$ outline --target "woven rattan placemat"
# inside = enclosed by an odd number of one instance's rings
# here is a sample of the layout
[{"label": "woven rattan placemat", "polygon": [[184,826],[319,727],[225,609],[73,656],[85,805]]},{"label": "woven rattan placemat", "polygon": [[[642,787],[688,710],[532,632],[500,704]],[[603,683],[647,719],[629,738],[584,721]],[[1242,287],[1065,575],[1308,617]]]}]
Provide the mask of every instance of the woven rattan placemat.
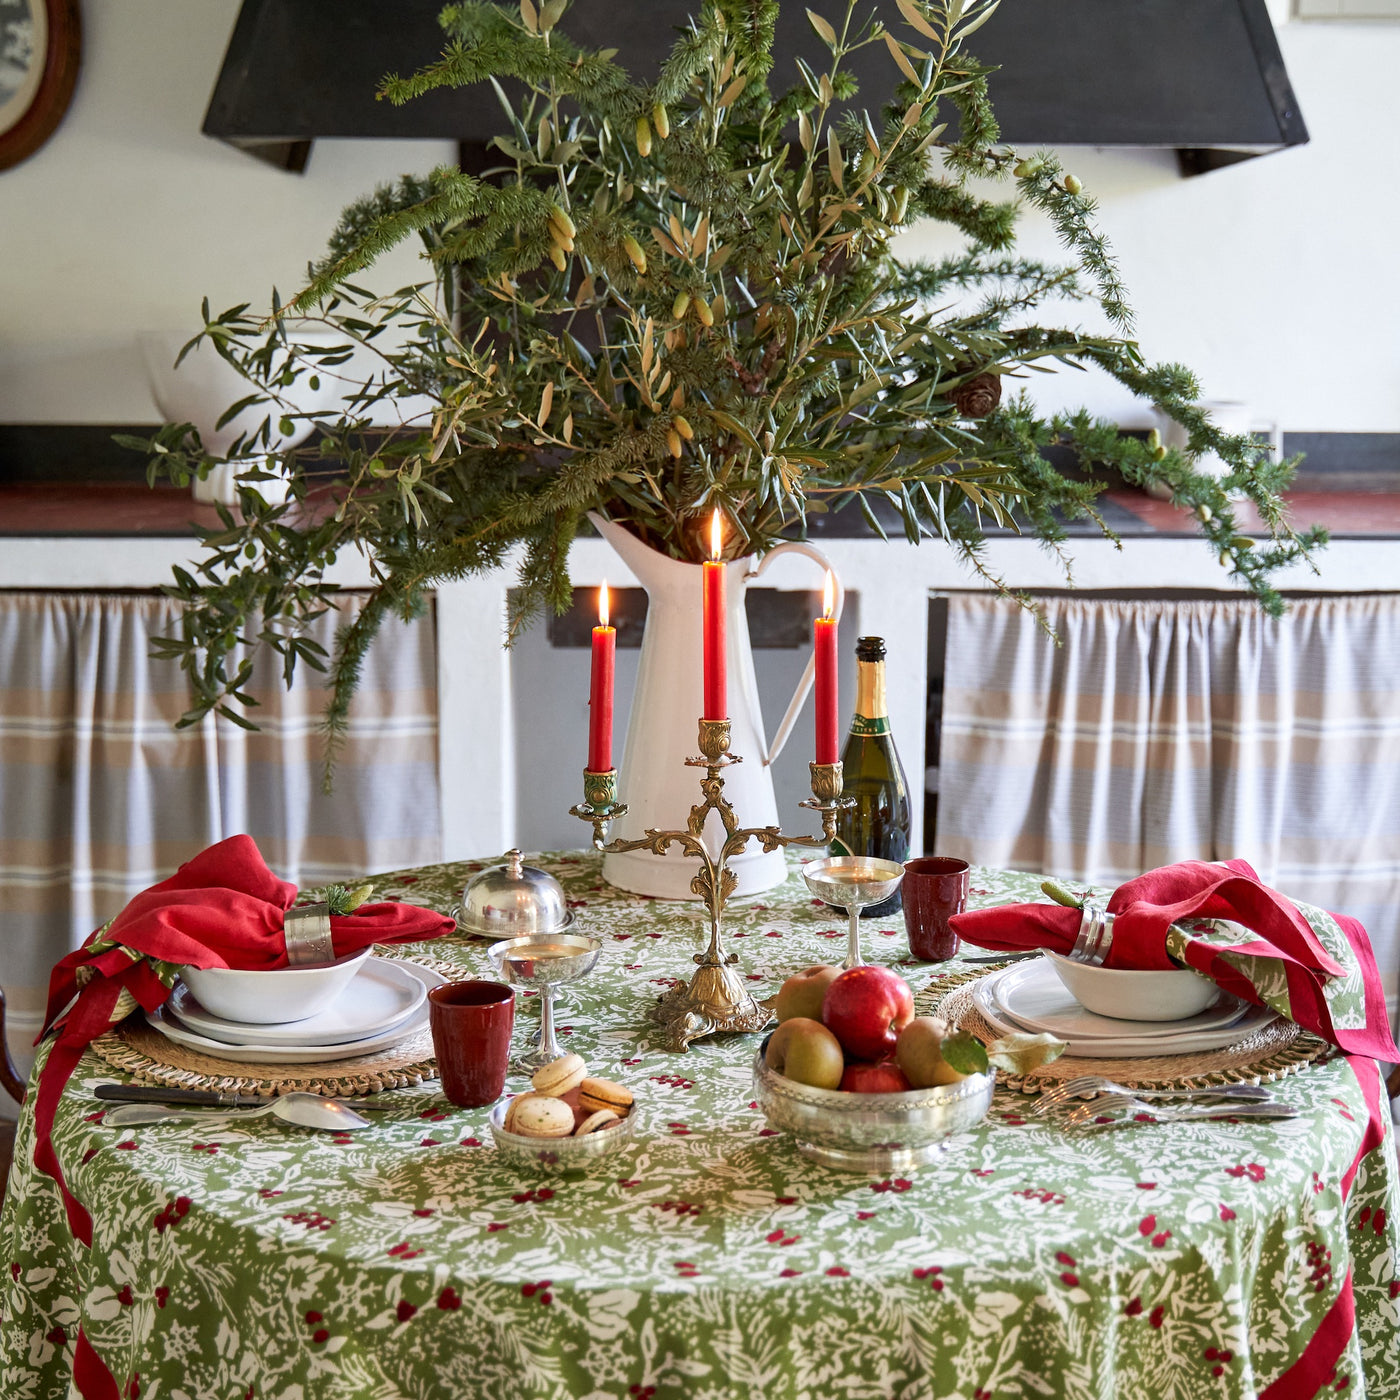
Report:
[{"label": "woven rattan placemat", "polygon": [[[1269,1083],[1297,1072],[1327,1052],[1329,1045],[1279,1017],[1241,1041],[1217,1050],[1155,1057],[1110,1059],[1065,1056],[1024,1076],[999,1075],[998,1083],[1030,1094],[1085,1074],[1101,1075],[1131,1088],[1195,1087],[1231,1083]],[[972,996],[972,984],[1009,964],[1001,964],[972,971],[946,974],[937,978],[915,996],[918,1014],[934,1014],[963,1027],[985,1041],[995,1040],[1001,1034],[983,1018]]]},{"label": "woven rattan placemat", "polygon": [[[93,1041],[90,1048],[103,1061],[142,1082],[184,1088],[207,1088],[245,1094],[277,1094],[300,1091],[332,1096],[358,1096],[415,1085],[438,1077],[431,1036],[426,1024],[394,1045],[367,1055],[340,1060],[286,1065],[255,1064],[214,1057],[177,1044],[147,1024],[142,1013],[136,1013]],[[422,955],[409,956],[386,948],[385,953],[426,967],[450,979],[461,976],[460,967]]]}]

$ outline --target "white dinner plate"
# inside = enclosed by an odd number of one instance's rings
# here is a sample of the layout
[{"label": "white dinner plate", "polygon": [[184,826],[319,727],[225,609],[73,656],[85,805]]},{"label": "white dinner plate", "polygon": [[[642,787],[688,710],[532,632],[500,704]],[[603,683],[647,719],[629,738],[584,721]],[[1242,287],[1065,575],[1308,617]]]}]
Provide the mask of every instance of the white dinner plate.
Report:
[{"label": "white dinner plate", "polygon": [[324,1046],[362,1040],[400,1024],[424,1003],[427,988],[419,975],[423,969],[408,970],[405,964],[371,955],[327,1009],[305,1019],[285,1023],[251,1024],[229,1020],[206,1009],[184,982],[178,980],[165,1009],[186,1029],[214,1040],[234,1045],[289,1046]]},{"label": "white dinner plate", "polygon": [[[236,1046],[201,1035],[188,1029],[172,1016],[165,1016],[163,1006],[145,1014],[148,1024],[174,1042],[216,1058],[253,1064],[297,1064],[348,1059],[385,1048],[421,1030],[429,1021],[426,1000],[401,1023],[369,1037],[337,1044],[302,1046],[257,1044]],[[394,965],[409,970],[428,989],[445,983],[448,979],[432,970],[393,959]]]},{"label": "white dinner plate", "polygon": [[[1117,1036],[1095,1035],[1085,1036],[1059,1035],[1067,1044],[1066,1055],[1079,1058],[1125,1059],[1196,1053],[1223,1048],[1241,1041],[1276,1019],[1276,1013],[1265,1007],[1248,1006],[1243,1014],[1232,1023],[1207,1029],[1179,1031],[1165,1035],[1150,1033],[1165,1023],[1130,1023],[1127,1031],[1120,1030]],[[1033,1029],[1023,1024],[983,990],[992,977],[986,977],[973,985],[973,997],[982,1015],[995,1030],[1004,1035],[1027,1032]],[[1112,1018],[1095,1018],[1111,1023]]]},{"label": "white dinner plate", "polygon": [[1088,1010],[1074,998],[1047,959],[1039,959],[1010,967],[980,982],[994,1006],[1021,1023],[1063,1038],[1121,1038],[1128,1034],[1137,1038],[1164,1037],[1233,1025],[1243,1017],[1247,1004],[1223,993],[1217,1003],[1192,1016],[1168,1021],[1137,1021],[1101,1015]]}]

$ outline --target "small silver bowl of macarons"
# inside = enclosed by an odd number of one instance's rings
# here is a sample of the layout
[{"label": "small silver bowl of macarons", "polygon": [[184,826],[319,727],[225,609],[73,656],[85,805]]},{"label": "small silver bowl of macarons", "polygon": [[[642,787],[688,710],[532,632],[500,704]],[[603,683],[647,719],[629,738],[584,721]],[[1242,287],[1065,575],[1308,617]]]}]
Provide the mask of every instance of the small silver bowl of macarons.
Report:
[{"label": "small silver bowl of macarons", "polygon": [[496,1104],[488,1119],[496,1149],[503,1159],[520,1166],[546,1170],[584,1168],[597,1159],[611,1156],[633,1140],[633,1102],[631,1092],[613,1081],[588,1077],[583,1059],[570,1053],[536,1070],[530,1090]]}]

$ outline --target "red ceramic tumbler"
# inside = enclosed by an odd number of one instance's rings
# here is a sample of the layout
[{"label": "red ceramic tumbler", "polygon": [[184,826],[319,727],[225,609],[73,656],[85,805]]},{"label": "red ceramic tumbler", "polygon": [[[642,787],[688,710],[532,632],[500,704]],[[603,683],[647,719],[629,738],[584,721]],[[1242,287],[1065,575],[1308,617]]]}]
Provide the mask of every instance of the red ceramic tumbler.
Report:
[{"label": "red ceramic tumbler", "polygon": [[939,962],[949,960],[956,955],[961,942],[949,926],[949,918],[964,911],[969,890],[969,864],[961,859],[934,856],[918,858],[905,863],[902,886],[903,906],[910,951],[920,961]]},{"label": "red ceramic tumbler", "polygon": [[463,1107],[480,1107],[493,1103],[503,1092],[509,1057],[514,1015],[514,993],[511,987],[491,981],[473,980],[436,986],[428,993],[431,1032],[443,1091],[451,1103]]}]

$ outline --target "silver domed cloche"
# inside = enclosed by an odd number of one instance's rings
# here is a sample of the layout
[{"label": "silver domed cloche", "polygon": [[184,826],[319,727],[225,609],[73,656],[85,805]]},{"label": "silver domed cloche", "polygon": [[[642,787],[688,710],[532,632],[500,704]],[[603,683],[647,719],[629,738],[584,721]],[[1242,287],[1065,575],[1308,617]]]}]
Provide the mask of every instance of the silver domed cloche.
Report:
[{"label": "silver domed cloche", "polygon": [[564,930],[573,922],[573,913],[568,910],[562,887],[557,879],[544,870],[524,865],[521,850],[513,849],[505,853],[506,864],[484,870],[469,882],[463,892],[459,925],[467,933],[494,939],[503,939]]}]

